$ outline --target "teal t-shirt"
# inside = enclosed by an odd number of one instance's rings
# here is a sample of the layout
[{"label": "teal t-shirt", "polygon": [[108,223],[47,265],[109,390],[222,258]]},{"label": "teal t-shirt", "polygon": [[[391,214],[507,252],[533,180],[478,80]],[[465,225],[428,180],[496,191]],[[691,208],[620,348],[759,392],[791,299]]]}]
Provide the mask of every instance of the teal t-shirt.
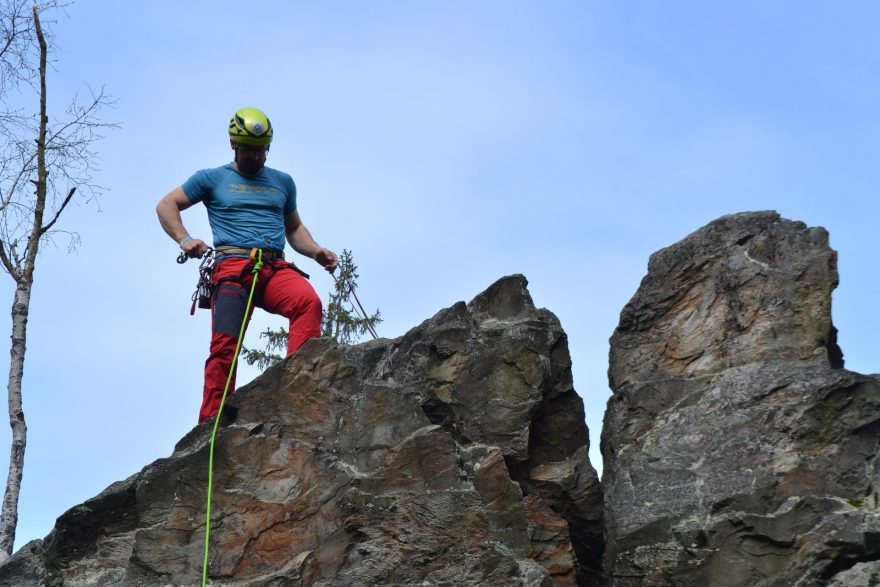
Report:
[{"label": "teal t-shirt", "polygon": [[284,219],[286,215],[296,209],[296,188],[291,175],[265,166],[258,175],[251,177],[239,174],[231,163],[220,167],[198,171],[185,182],[182,187],[187,197],[194,204],[202,201],[207,208],[209,221],[212,230],[214,247],[228,245],[246,248],[271,248],[283,250],[285,245],[285,234]]}]

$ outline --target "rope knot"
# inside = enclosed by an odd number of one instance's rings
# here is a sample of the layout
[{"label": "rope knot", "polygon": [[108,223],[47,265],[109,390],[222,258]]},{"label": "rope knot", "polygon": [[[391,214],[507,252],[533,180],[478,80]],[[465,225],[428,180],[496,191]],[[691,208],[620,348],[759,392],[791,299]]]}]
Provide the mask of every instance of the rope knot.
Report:
[{"label": "rope knot", "polygon": [[251,261],[253,264],[252,274],[257,275],[264,265],[262,257],[263,252],[262,249],[255,248],[251,250],[250,257]]}]

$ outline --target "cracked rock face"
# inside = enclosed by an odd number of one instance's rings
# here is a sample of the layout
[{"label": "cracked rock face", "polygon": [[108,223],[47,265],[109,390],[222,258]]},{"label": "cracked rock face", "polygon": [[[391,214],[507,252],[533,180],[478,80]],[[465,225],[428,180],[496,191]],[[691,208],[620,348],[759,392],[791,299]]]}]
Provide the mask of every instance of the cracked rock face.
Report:
[{"label": "cracked rock face", "polygon": [[611,342],[609,378],[612,388],[602,434],[607,549],[605,555],[606,572],[615,586],[844,586],[877,584],[880,541],[878,442],[880,438],[880,377],[846,372],[831,320],[831,292],[837,284],[836,256],[823,229],[785,220],[772,211],[725,216],[651,257],[647,276],[624,310]]},{"label": "cracked rock face", "polygon": [[[323,338],[308,342],[298,353],[231,396],[227,413],[236,415],[223,425],[217,437],[211,531],[210,584],[245,586],[422,584],[427,585],[595,585],[602,552],[602,498],[596,474],[587,457],[588,439],[581,400],[573,389],[566,336],[552,313],[534,307],[522,275],[501,279],[474,300],[449,307],[401,337],[342,348]],[[203,555],[209,421],[183,439],[169,458],[159,460],[64,514],[46,539],[27,544],[0,569],[0,586],[23,585],[199,585]]]}]

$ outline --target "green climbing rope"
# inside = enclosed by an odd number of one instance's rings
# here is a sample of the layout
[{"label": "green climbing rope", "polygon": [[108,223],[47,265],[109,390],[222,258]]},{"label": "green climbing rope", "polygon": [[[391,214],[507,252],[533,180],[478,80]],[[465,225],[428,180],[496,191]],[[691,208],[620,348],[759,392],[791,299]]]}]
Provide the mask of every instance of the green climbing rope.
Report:
[{"label": "green climbing rope", "polygon": [[257,255],[251,254],[254,262],[252,283],[234,354],[219,408],[215,418],[210,442],[207,496],[205,527],[205,539],[204,558],[202,572],[202,587],[206,586],[209,557],[210,524],[211,516],[211,502],[213,483],[213,463],[215,440],[225,401],[236,365],[246,328],[247,320],[251,309],[253,297],[259,273],[263,266],[262,249],[255,249]]}]

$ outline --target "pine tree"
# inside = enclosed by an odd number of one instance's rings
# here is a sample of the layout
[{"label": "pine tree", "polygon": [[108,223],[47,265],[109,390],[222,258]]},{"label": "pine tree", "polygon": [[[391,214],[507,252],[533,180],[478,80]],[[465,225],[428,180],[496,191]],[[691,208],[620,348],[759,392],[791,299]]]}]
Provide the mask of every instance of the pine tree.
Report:
[{"label": "pine tree", "polygon": [[368,317],[357,313],[350,299],[356,287],[359,276],[350,251],[343,250],[338,267],[339,274],[336,278],[334,290],[330,292],[329,303],[323,314],[322,325],[322,336],[329,336],[339,343],[344,344],[351,344],[358,341],[360,337],[368,332],[375,336],[374,325],[381,322],[380,313],[378,309],[373,315]]},{"label": "pine tree", "polygon": [[266,338],[265,350],[253,349],[242,346],[241,353],[242,358],[250,365],[256,364],[259,370],[264,370],[270,366],[280,362],[283,358],[282,354],[285,350],[287,345],[288,332],[286,328],[281,327],[276,330],[272,330],[268,328],[259,335],[261,339]]},{"label": "pine tree", "polygon": [[[350,250],[343,250],[337,268],[338,274],[322,317],[321,335],[330,337],[340,344],[350,344],[358,342],[362,336],[368,332],[375,336],[374,326],[382,321],[378,308],[372,316],[366,317],[363,308],[359,307],[363,314],[359,314],[351,300],[359,275]],[[280,327],[274,330],[268,328],[260,334],[260,339],[266,339],[265,348],[261,350],[242,347],[242,358],[250,365],[255,365],[262,370],[281,361],[287,345],[288,332],[286,328]]]}]

